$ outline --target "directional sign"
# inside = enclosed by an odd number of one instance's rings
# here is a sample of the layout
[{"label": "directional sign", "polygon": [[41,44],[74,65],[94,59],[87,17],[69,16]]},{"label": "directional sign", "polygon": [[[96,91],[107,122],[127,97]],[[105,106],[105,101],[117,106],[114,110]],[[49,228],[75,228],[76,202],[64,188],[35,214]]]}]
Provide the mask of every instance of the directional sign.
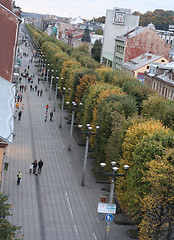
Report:
[{"label": "directional sign", "polygon": [[113,215],[112,214],[108,214],[105,216],[105,220],[108,222],[114,221],[113,220]]},{"label": "directional sign", "polygon": [[98,213],[106,213],[115,214],[116,212],[116,205],[114,204],[100,203],[98,203]]}]

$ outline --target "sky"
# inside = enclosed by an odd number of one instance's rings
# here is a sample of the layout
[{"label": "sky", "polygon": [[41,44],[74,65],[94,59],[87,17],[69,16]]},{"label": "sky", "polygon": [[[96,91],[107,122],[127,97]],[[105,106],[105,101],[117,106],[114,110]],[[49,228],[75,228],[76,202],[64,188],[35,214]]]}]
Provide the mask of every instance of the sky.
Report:
[{"label": "sky", "polygon": [[106,16],[106,9],[113,9],[114,7],[127,8],[132,9],[132,12],[137,11],[144,13],[148,11],[153,11],[156,9],[170,10],[174,10],[173,0],[139,0],[141,1],[133,0],[124,0],[120,1],[108,0],[14,0],[17,6],[21,7],[22,11],[27,12],[39,13],[44,14],[50,14],[62,17],[70,17],[74,18],[80,16],[85,19],[91,19],[94,17],[96,18],[102,16]]}]

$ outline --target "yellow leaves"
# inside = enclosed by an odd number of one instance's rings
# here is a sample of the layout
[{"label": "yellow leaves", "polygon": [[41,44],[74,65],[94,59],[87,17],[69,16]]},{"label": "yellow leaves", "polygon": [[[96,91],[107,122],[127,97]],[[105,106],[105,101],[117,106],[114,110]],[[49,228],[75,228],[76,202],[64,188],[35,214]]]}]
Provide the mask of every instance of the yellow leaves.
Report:
[{"label": "yellow leaves", "polygon": [[151,120],[147,121],[141,120],[144,122],[133,124],[126,132],[126,134],[123,145],[122,144],[123,152],[123,158],[127,160],[131,165],[132,155],[132,154],[135,148],[136,144],[144,138],[142,137],[149,135],[154,134],[158,132],[163,132],[168,133],[169,129],[162,125],[162,123],[160,123],[160,121]]},{"label": "yellow leaves", "polygon": [[96,82],[96,77],[93,75],[85,75],[80,79],[80,83],[77,87],[75,97],[75,101],[78,105],[81,102],[82,98],[83,95],[85,91],[88,87],[89,85],[97,83]]}]

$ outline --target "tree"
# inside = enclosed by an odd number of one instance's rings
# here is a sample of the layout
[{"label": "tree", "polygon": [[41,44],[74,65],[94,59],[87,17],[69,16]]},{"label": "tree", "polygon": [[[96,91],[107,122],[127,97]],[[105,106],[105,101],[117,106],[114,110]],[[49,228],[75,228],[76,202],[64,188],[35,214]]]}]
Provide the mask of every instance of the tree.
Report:
[{"label": "tree", "polygon": [[118,195],[121,201],[123,207],[134,217],[139,218],[141,213],[141,210],[139,204],[139,200],[143,193],[149,193],[148,184],[143,184],[141,179],[143,172],[147,170],[144,164],[153,160],[157,156],[161,156],[165,153],[165,148],[170,148],[174,146],[174,133],[168,129],[165,128],[160,122],[151,120],[152,121],[143,121],[143,119],[138,119],[139,123],[134,123],[127,131],[122,145],[122,149],[123,153],[122,158],[118,163],[122,166],[127,163],[130,167],[127,180],[125,181],[118,181]]},{"label": "tree", "polygon": [[[123,119],[123,118],[127,118],[131,116],[137,112],[135,101],[131,96],[124,95],[120,94],[119,93],[119,89],[114,93],[116,94],[113,93],[105,98],[100,103],[98,107],[98,118],[97,123],[100,127],[100,131],[98,131],[98,136],[96,140],[96,150],[97,156],[99,156],[100,160],[106,162],[106,155],[108,151],[108,141],[111,135],[115,121],[117,121],[119,117]],[[113,152],[115,148],[116,153],[118,151],[115,147],[115,142],[112,142],[112,146],[110,144],[109,148],[111,149],[113,147]],[[129,111],[126,110],[129,109]]]},{"label": "tree", "polygon": [[87,54],[89,53],[89,45],[88,44],[84,42],[85,43],[82,43],[79,47],[78,45],[77,50],[81,51]]},{"label": "tree", "polygon": [[94,22],[105,23],[105,18],[107,17],[103,16],[101,17],[100,17],[93,19],[96,21]]},{"label": "tree", "polygon": [[142,115],[147,118],[154,118],[161,121],[164,125],[168,127],[172,130],[174,130],[174,102],[172,101],[166,100],[160,96],[156,95],[152,96],[150,96],[147,100],[143,101],[142,108]]},{"label": "tree", "polygon": [[98,28],[95,32],[95,34],[99,35],[103,35],[103,29],[102,28]]},{"label": "tree", "polygon": [[93,57],[96,61],[100,62],[101,53],[102,45],[101,40],[96,40],[94,44],[92,50],[91,48],[92,59]]},{"label": "tree", "polygon": [[135,12],[132,14],[140,16],[140,25],[142,26],[146,26],[151,23],[153,23],[156,29],[163,30],[168,30],[168,26],[171,24],[173,24],[174,11],[170,10],[165,11],[161,9],[157,9],[152,12],[150,11],[148,11],[144,14],[142,14],[138,12]]},{"label": "tree", "polygon": [[3,240],[14,240],[12,239],[18,240],[22,238],[22,236],[20,230],[21,227],[18,227],[14,225],[10,224],[10,222],[5,218],[11,215],[10,212],[11,205],[6,203],[6,202],[8,199],[9,198],[1,193],[0,194],[0,239]]},{"label": "tree", "polygon": [[[150,240],[155,239],[169,240],[173,239],[174,235],[174,231],[173,227],[174,223],[174,183],[173,179],[174,171],[174,165],[169,162],[167,158],[168,151],[167,149],[167,154],[163,157],[159,157],[152,161],[147,163],[148,171],[144,172],[143,177],[143,181],[148,182],[150,186],[150,193],[141,198],[140,204],[142,209],[142,220],[139,225],[140,230],[139,233],[139,240]],[[169,152],[174,152],[173,149]]]},{"label": "tree", "polygon": [[97,81],[96,76],[94,75],[87,74],[89,75],[85,75],[80,79],[79,84],[76,89],[75,97],[75,101],[78,105],[82,100],[82,98],[85,92],[91,84],[95,84]]}]

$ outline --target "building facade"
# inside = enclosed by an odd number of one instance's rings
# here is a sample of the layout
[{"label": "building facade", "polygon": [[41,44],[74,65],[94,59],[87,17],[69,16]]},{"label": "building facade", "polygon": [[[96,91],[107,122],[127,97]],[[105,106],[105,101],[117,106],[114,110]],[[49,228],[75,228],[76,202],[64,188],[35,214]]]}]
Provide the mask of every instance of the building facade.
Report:
[{"label": "building facade", "polygon": [[117,36],[115,40],[115,47],[113,63],[112,68],[114,69],[121,70],[124,63],[143,54],[147,52],[149,52],[156,55],[163,56],[169,61],[170,44],[165,43],[155,31],[153,24],[150,24],[146,27],[139,27],[121,36]]},{"label": "building facade", "polygon": [[162,64],[168,63],[168,61],[165,57],[157,55],[152,54],[148,52],[149,53],[145,53],[137,57],[126,62],[122,65],[122,70],[132,77],[134,77],[143,82],[144,82],[144,72],[149,70],[150,66],[151,63],[155,62],[160,63],[164,63]]},{"label": "building facade", "polygon": [[162,96],[166,99],[173,100],[174,98],[174,62],[169,62],[171,63],[164,64],[154,63],[150,65],[150,68],[148,72],[145,72],[144,84],[158,92],[160,96]]},{"label": "building facade", "polygon": [[[16,15],[9,9],[8,8],[1,4],[0,5],[0,21],[1,25],[0,30],[0,50],[1,54],[0,55],[1,56],[0,63],[1,61],[0,68],[0,76],[9,81],[12,82],[13,76],[13,68],[14,68],[16,52],[18,39],[19,26],[21,22],[20,18]],[[7,1],[6,5],[7,7],[7,3],[9,3],[9,1]]]},{"label": "building facade", "polygon": [[133,15],[132,14],[131,9],[117,8],[112,9],[114,10],[107,10],[106,15],[104,31],[103,40],[102,51],[101,56],[101,60],[100,62],[105,65],[108,66],[112,67],[114,55],[115,44],[115,40],[116,36],[120,36],[138,27],[139,23],[139,16]]}]

